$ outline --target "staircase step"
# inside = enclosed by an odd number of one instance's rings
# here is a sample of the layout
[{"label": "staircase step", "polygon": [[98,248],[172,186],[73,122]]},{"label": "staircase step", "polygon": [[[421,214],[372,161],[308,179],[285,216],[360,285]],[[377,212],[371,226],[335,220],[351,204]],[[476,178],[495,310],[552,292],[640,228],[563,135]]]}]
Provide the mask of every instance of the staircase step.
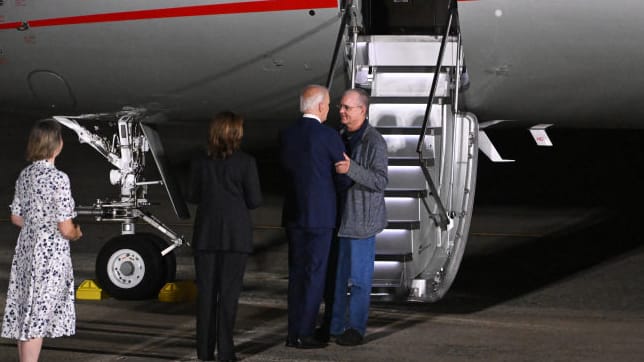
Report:
[{"label": "staircase step", "polygon": [[385,229],[376,236],[376,255],[412,255],[415,248],[414,246],[419,236],[420,230],[400,229]]},{"label": "staircase step", "polygon": [[[368,65],[377,66],[428,66],[435,65],[438,58],[441,42],[441,37],[435,36],[366,36],[360,38],[361,42],[365,42],[368,53]],[[443,66],[455,66],[457,59],[457,44],[454,37],[448,41],[445,48],[443,62]]]},{"label": "staircase step", "polygon": [[[417,140],[420,135],[420,127],[412,128],[414,127],[376,127],[379,133],[383,135],[408,135],[415,136]],[[440,128],[431,128],[427,127],[426,136],[430,136],[439,135]]]},{"label": "staircase step", "polygon": [[401,285],[403,279],[404,263],[400,261],[386,261],[376,260],[374,264],[374,269],[372,287],[397,287]]},{"label": "staircase step", "polygon": [[420,220],[420,208],[422,207],[420,199],[411,197],[394,197],[390,196],[385,198],[386,207],[388,220],[391,222],[415,222]]},{"label": "staircase step", "polygon": [[[431,65],[425,66],[372,66],[371,68],[373,73],[429,73],[433,73],[435,69],[435,64]],[[449,67],[448,70],[453,68]]]},{"label": "staircase step", "polygon": [[[415,135],[382,135],[387,144],[388,154],[388,158],[418,158],[418,154],[416,151],[419,137]],[[430,136],[425,136],[422,150],[424,158],[429,159],[434,158],[435,152],[434,141],[434,137]]]},{"label": "staircase step", "polygon": [[[379,128],[415,128],[417,129],[423,125],[426,109],[426,103],[420,103],[402,104],[396,103],[372,103],[369,107],[369,121],[372,126]],[[427,125],[428,128],[437,128],[441,127],[441,119],[443,111],[443,107],[447,107],[447,105],[433,105],[432,107],[429,121]]]},{"label": "staircase step", "polygon": [[406,197],[419,198],[423,198],[427,197],[429,193],[428,192],[427,190],[386,190],[385,193],[385,197]]},{"label": "staircase step", "polygon": [[387,190],[425,190],[427,186],[426,180],[420,166],[388,166],[388,183]]},{"label": "staircase step", "polygon": [[420,229],[420,221],[389,221],[386,228],[389,229],[396,229],[413,230]]},{"label": "staircase step", "polygon": [[[379,71],[373,75],[373,82],[371,94],[372,98],[377,97],[424,97],[423,103],[427,103],[428,97],[434,77],[434,73],[412,73],[408,72],[402,73],[383,73]],[[446,73],[440,73],[435,93],[435,97],[450,97],[450,76]]]},{"label": "staircase step", "polygon": [[[387,163],[391,166],[418,166],[419,162],[418,157],[398,157],[394,158],[390,157]],[[435,164],[435,159],[433,158],[424,157],[424,163],[426,167],[433,167]]]},{"label": "staircase step", "polygon": [[[384,127],[376,127],[382,135],[387,134],[413,135],[418,137],[420,133],[420,127],[398,127],[394,126],[392,127],[382,126]],[[441,127],[431,127],[428,125],[426,133],[426,136],[438,136],[442,135]]]},{"label": "staircase step", "polygon": [[[429,98],[428,93],[424,95],[414,96],[370,96],[369,101],[370,105],[381,104],[392,104],[415,105],[419,104],[426,107]],[[433,105],[437,105],[446,104],[443,98],[435,98]]]},{"label": "staircase step", "polygon": [[406,190],[388,189],[384,191],[387,193],[391,192],[395,193],[400,192],[405,192],[417,194],[420,194],[424,192],[428,193],[430,192],[426,189],[422,188],[416,188],[414,189],[404,189]]},{"label": "staircase step", "polygon": [[407,254],[376,254],[375,257],[375,261],[389,261],[402,262],[409,261],[413,258],[411,253]]}]

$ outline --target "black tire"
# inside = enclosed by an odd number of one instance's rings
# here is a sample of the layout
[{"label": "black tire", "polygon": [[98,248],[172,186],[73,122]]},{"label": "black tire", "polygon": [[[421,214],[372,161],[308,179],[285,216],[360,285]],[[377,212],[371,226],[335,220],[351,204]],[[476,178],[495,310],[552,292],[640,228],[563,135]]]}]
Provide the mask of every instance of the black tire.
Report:
[{"label": "black tire", "polygon": [[149,299],[157,296],[160,288],[165,284],[166,267],[154,235],[150,234],[120,235],[108,241],[101,249],[96,260],[96,275],[98,284],[112,297],[123,300],[140,300]]}]

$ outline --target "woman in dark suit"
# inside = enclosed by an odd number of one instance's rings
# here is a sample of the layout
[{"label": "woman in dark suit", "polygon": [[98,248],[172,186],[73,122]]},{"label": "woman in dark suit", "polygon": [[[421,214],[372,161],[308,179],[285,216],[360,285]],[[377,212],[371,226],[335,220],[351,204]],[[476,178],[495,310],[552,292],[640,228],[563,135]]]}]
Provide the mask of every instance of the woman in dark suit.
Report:
[{"label": "woman in dark suit", "polygon": [[196,322],[197,334],[197,353],[200,360],[214,360],[214,351],[217,346],[219,361],[235,361],[233,333],[239,296],[241,291],[248,254],[252,251],[252,224],[249,210],[258,207],[262,198],[255,158],[239,150],[243,132],[243,118],[233,112],[223,112],[218,114],[211,120],[209,129],[207,154],[195,160],[192,165],[189,201],[198,204],[194,227],[193,242],[196,276],[198,292]]}]

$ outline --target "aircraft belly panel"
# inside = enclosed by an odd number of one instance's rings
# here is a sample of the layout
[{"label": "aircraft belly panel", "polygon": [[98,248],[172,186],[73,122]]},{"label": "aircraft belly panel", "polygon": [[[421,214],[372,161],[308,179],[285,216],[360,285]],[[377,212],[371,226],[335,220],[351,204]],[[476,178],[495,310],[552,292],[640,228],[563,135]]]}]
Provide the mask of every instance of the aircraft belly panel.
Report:
[{"label": "aircraft belly panel", "polygon": [[[26,83],[27,75],[35,69],[58,74],[69,86],[77,100],[76,112],[115,111],[126,105],[145,105],[153,103],[180,114],[182,118],[207,117],[220,108],[233,108],[247,113],[261,115],[263,111],[274,109],[275,105],[287,100],[295,103],[299,88],[308,83],[323,83],[327,74],[340,20],[337,9],[317,9],[313,15],[307,10],[226,15],[98,23],[32,28],[25,31],[0,30],[0,42],[3,46],[0,60],[0,107],[17,102],[26,106],[34,106],[29,92],[17,96],[16,89]],[[295,104],[288,109],[297,111]]]},{"label": "aircraft belly panel", "polygon": [[641,25],[644,21],[644,2],[627,0],[605,1],[572,0],[568,1],[529,1],[488,0],[459,2],[459,17],[470,87],[463,95],[464,107],[475,114],[482,120],[507,119],[540,123],[544,121],[573,126],[642,127],[640,120],[644,114],[644,103],[639,101],[644,75],[636,70],[644,61],[644,53],[639,50],[642,39]]}]

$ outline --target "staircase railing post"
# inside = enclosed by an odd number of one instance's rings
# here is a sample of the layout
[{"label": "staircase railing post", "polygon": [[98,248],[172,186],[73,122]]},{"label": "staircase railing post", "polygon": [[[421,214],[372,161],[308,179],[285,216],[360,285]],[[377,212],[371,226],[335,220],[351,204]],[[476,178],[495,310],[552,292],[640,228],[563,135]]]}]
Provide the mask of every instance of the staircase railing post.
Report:
[{"label": "staircase railing post", "polygon": [[444,31],[442,40],[431,86],[423,122],[421,129],[416,151],[418,153],[420,166],[427,181],[432,195],[438,207],[438,224],[442,230],[446,230],[449,223],[449,219],[447,213],[438,193],[435,185],[423,160],[422,151],[427,130],[427,125],[430,119],[432,107],[443,61],[444,53],[447,41],[456,9],[456,2],[451,0],[448,9],[449,17]]},{"label": "staircase railing post", "polygon": [[335,73],[335,69],[340,48],[348,20],[351,14],[350,8],[353,7],[353,0],[347,0],[344,9],[342,10],[343,16],[342,14],[341,22],[336,41],[327,80],[326,82],[326,86],[329,90],[331,88],[333,79]]}]

